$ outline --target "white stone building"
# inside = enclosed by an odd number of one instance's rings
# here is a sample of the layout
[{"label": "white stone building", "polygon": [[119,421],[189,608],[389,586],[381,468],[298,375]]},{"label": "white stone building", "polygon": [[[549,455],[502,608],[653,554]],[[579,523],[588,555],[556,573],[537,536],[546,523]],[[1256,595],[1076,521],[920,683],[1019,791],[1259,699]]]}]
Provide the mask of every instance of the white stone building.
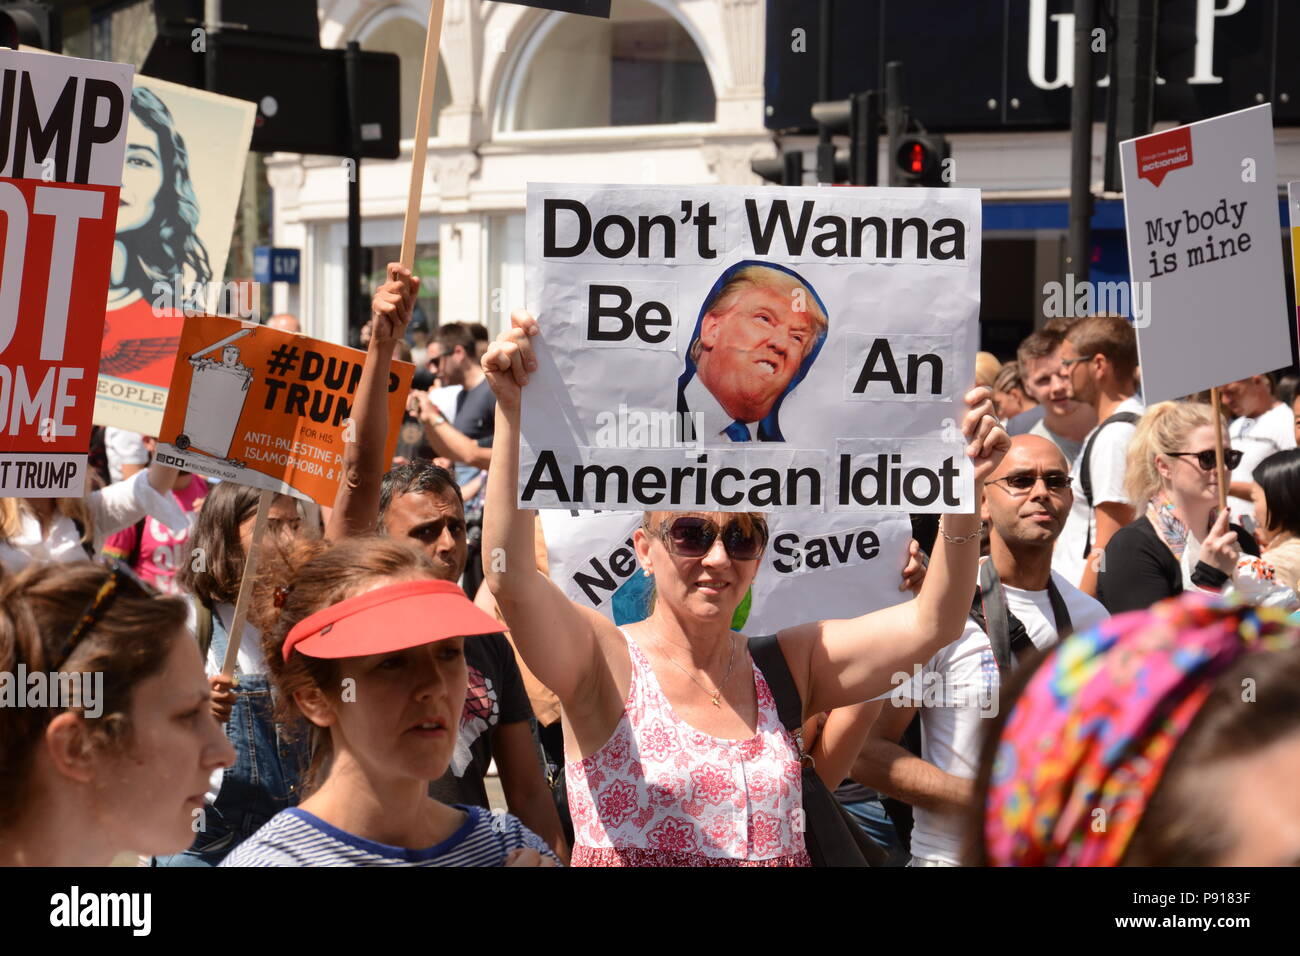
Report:
[{"label": "white stone building", "polygon": [[[523,300],[523,216],[526,182],[739,183],[757,181],[748,168],[751,158],[775,155],[772,135],[763,128],[763,0],[615,0],[611,21],[553,13],[514,4],[447,0],[435,112],[418,232],[417,271],[427,277],[421,305],[440,321],[480,321],[494,331]],[[336,158],[276,154],[266,161],[274,196],[274,242],[303,249],[302,285],[275,289],[275,310],[300,313],[310,335],[345,341],[347,165]],[[409,180],[414,118],[428,7],[427,0],[321,0],[321,45],[334,48],[356,39],[364,49],[396,52],[401,58],[403,156],[395,161],[365,160],[361,169],[362,237],[376,270],[398,255]]]},{"label": "white stone building", "polygon": [[[750,160],[777,155],[776,137],[764,127],[764,25],[767,0],[614,0],[611,21],[555,13],[510,3],[446,0],[435,123],[422,199],[417,269],[427,280],[421,305],[432,321],[482,321],[494,334],[524,300],[524,202],[527,182],[754,183]],[[957,185],[983,189],[984,221],[982,323],[985,346],[1006,355],[1042,315],[1043,284],[1063,277],[1065,265],[1070,133],[1066,130],[951,134]],[[274,311],[297,311],[312,336],[348,341],[344,298],[348,166],[336,158],[277,154],[266,159],[273,198],[273,241],[303,250],[302,284],[274,290]],[[395,52],[401,57],[403,133],[402,159],[362,163],[362,242],[372,253],[371,287],[398,252],[409,179],[409,156],[429,0],[320,0],[321,44],[333,48],[357,39],[365,49]],[[1101,196],[1103,128],[1098,124],[1093,135],[1094,228],[1093,279],[1127,279],[1121,203],[1118,196]],[[1276,129],[1278,181],[1300,179],[1300,128]],[[1068,69],[1047,77],[1031,46],[1015,63],[1043,90],[1068,83]],[[1217,83],[1228,53],[1212,50],[1196,68]],[[788,0],[806,4],[812,18],[818,9],[813,0]],[[807,137],[782,147],[812,144]],[[1054,21],[1045,30],[1067,29]]]}]

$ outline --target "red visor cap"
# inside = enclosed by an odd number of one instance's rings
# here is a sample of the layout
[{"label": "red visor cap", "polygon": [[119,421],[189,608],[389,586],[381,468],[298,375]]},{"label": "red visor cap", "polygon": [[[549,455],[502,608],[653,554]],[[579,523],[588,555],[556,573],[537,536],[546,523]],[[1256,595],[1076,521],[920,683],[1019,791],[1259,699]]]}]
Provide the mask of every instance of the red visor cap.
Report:
[{"label": "red visor cap", "polygon": [[403,650],[460,635],[470,636],[503,631],[502,624],[473,604],[458,585],[445,581],[428,579],[394,584],[368,591],[314,613],[293,627],[283,645],[283,657],[287,661],[294,648],[306,656],[329,659],[355,657]]}]

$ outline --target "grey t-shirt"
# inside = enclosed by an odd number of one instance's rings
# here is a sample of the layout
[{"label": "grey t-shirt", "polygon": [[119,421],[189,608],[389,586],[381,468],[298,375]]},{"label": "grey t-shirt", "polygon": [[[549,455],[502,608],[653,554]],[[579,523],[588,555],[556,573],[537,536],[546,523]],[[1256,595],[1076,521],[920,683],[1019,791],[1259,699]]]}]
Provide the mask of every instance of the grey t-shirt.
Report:
[{"label": "grey t-shirt", "polygon": [[1067,462],[1073,463],[1078,457],[1083,445],[1083,440],[1072,440],[1051,432],[1046,425],[1045,420],[1040,419],[1027,433],[1045,438],[1056,444],[1066,457]]}]

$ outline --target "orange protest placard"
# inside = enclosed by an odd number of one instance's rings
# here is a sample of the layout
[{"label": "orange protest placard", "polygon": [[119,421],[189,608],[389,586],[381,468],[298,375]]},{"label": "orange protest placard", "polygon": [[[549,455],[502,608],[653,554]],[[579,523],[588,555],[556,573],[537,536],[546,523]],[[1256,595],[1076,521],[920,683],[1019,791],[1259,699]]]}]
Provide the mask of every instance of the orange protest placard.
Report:
[{"label": "orange protest placard", "polygon": [[[158,459],[165,464],[246,485],[295,495],[331,506],[340,481],[345,441],[355,440],[351,411],[365,356],[364,352],[253,324],[225,318],[202,316],[185,318],[159,438]],[[387,458],[393,455],[414,370],[410,363],[394,362],[389,373]]]}]

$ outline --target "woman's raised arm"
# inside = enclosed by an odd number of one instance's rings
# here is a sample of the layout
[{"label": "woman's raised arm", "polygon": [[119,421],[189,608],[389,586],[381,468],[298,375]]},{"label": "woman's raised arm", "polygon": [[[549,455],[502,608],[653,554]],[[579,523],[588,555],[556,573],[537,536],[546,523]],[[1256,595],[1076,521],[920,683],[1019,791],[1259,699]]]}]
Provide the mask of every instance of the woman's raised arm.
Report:
[{"label": "woman's raised arm", "polygon": [[497,400],[492,467],[489,471],[482,546],[485,578],[527,667],[570,708],[599,706],[598,696],[589,693],[606,672],[598,640],[598,629],[614,627],[597,613],[577,607],[535,564],[533,513],[517,507],[522,388],[537,366],[530,339],[538,332],[537,320],[524,311],[512,314],[512,328],[497,339],[484,355],[481,364]]},{"label": "woman's raised arm", "polygon": [[973,514],[943,516],[938,539],[920,594],[913,600],[852,619],[814,622],[785,630],[780,635],[781,646],[802,693],[806,715],[846,707],[889,691],[892,675],[925,663],[934,653],[961,636],[977,585],[980,521],[978,514],[984,479],[999,464],[1011,441],[996,420],[988,388],[976,388],[966,395],[968,410],[962,429],[968,440],[967,452],[975,466],[976,509]]},{"label": "woman's raised arm", "polygon": [[372,303],[371,337],[353,405],[351,423],[356,433],[344,436],[343,474],[324,536],[331,541],[348,536],[365,534],[374,530],[378,513],[380,484],[387,467],[384,457],[388,431],[388,380],[396,342],[403,337],[412,314],[420,283],[409,269],[397,263],[388,263],[388,280],[377,290]]}]

